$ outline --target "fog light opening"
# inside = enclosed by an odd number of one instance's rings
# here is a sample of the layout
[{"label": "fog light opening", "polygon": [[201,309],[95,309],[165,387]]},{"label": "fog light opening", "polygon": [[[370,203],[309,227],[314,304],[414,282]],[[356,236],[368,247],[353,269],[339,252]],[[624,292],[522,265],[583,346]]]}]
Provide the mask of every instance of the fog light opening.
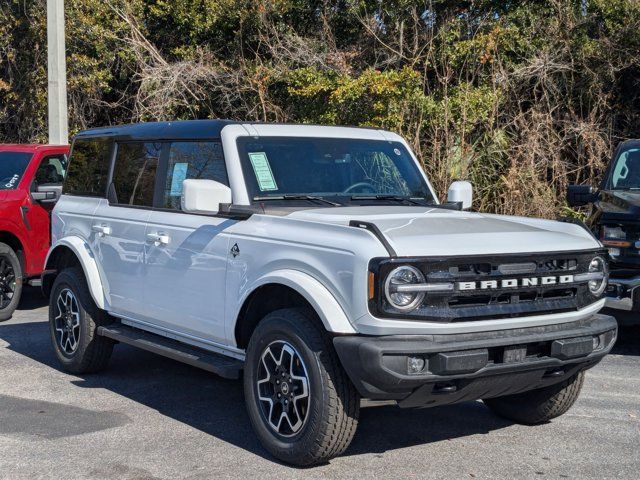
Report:
[{"label": "fog light opening", "polygon": [[593,352],[603,350],[606,346],[607,343],[606,334],[601,334],[593,337]]},{"label": "fog light opening", "polygon": [[407,370],[408,374],[413,375],[422,373],[426,364],[426,360],[422,357],[416,356],[409,356],[407,359]]}]

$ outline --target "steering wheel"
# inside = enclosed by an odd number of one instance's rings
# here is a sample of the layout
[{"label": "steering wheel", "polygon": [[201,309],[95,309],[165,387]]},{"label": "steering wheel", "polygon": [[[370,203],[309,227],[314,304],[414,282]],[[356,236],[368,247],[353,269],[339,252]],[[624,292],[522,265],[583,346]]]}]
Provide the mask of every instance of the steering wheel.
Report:
[{"label": "steering wheel", "polygon": [[343,193],[352,193],[354,190],[363,188],[369,190],[369,192],[359,192],[362,193],[376,193],[376,188],[372,184],[368,182],[362,181],[363,182],[358,182],[351,185],[344,190],[343,189]]}]

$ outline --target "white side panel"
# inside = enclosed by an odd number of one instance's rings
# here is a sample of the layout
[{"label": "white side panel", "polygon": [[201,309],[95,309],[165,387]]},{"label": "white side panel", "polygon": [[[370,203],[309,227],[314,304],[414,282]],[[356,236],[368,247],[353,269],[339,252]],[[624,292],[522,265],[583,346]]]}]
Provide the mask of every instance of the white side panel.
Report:
[{"label": "white side panel", "polygon": [[[143,317],[146,311],[146,303],[143,291],[145,231],[146,223],[151,211],[144,209],[115,206],[110,206],[107,200],[103,199],[95,213],[90,226],[92,230],[89,242],[97,256],[105,294],[109,301],[111,314],[138,317]],[[101,233],[96,230],[100,227],[106,229],[106,233]]]},{"label": "white side panel", "polygon": [[243,295],[237,302],[233,310],[236,317],[249,294],[256,289],[266,284],[280,284],[291,288],[302,295],[316,311],[328,331],[345,334],[355,334],[356,330],[351,324],[344,311],[329,291],[318,281],[307,274],[294,270],[277,270],[260,278],[243,291]]},{"label": "white side panel", "polygon": [[51,223],[52,233],[52,245],[47,256],[46,265],[53,251],[58,247],[63,246],[71,249],[79,259],[88,282],[91,295],[99,308],[109,309],[109,302],[105,296],[95,254],[90,245],[92,215],[100,204],[101,198],[81,197],[62,195],[53,210]]},{"label": "white side panel", "polygon": [[89,289],[93,299],[98,307],[102,309],[109,309],[109,304],[107,299],[104,294],[103,286],[102,282],[95,259],[88,244],[81,238],[73,236],[68,236],[55,243],[50,250],[50,255],[57,247],[66,247],[72,250],[80,261],[83,270],[88,283]]},{"label": "white side panel", "polygon": [[56,244],[56,241],[66,236],[77,236],[87,241],[92,234],[91,227],[91,222],[93,214],[100,204],[101,198],[69,196],[71,195],[62,195],[56,204],[52,213],[52,219],[51,223],[52,233],[52,244]]},{"label": "white side panel", "polygon": [[239,253],[235,258],[229,258],[226,283],[228,339],[231,344],[235,344],[234,329],[236,319],[244,301],[254,289],[269,282],[284,284],[299,292],[313,304],[330,331],[352,334],[355,330],[350,320],[360,317],[367,312],[367,275],[369,258],[388,255],[383,246],[370,232],[352,227],[294,220],[284,217],[254,215],[247,221],[239,222],[226,231],[230,238],[230,247],[237,244]]},{"label": "white side panel", "polygon": [[146,233],[147,237],[163,236],[167,243],[148,241],[145,247],[146,273],[141,282],[145,285],[146,315],[148,322],[159,327],[206,340],[221,343],[226,342],[225,325],[225,280],[229,238],[222,233],[237,222],[232,220],[216,217],[164,211],[155,211],[150,215]]}]

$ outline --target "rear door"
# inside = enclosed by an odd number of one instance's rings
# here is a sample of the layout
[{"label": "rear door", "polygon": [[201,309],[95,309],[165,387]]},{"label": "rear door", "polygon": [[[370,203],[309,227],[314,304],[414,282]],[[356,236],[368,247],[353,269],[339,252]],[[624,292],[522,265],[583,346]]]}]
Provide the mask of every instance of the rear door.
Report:
[{"label": "rear door", "polygon": [[93,217],[92,229],[94,248],[98,255],[103,277],[104,289],[113,313],[120,316],[136,319],[147,319],[149,313],[144,296],[145,265],[144,258],[146,241],[145,230],[154,200],[156,175],[163,144],[155,142],[125,142],[116,144],[115,159],[106,199],[102,200]]},{"label": "rear door", "polygon": [[180,142],[168,144],[162,163],[158,187],[159,197],[156,207],[149,217],[146,232],[146,262],[145,297],[152,321],[158,327],[185,335],[223,344],[225,340],[224,321],[224,297],[228,238],[220,234],[234,221],[218,217],[187,214],[181,211],[182,182],[186,179],[212,179],[228,185],[227,173],[222,152],[222,144],[218,141]]}]

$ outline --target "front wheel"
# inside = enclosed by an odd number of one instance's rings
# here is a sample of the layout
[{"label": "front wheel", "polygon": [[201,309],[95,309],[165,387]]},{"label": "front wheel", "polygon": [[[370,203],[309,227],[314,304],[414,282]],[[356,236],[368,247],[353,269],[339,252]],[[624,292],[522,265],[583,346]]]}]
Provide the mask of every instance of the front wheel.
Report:
[{"label": "front wheel", "polygon": [[251,338],[247,351],[244,376],[244,388],[246,404],[252,425],[263,446],[278,459],[294,465],[303,466],[323,463],[345,451],[355,434],[359,412],[359,396],[340,364],[330,339],[319,325],[312,312],[300,309],[283,309],[269,314],[259,323]]},{"label": "front wheel", "polygon": [[57,357],[64,369],[72,373],[90,373],[99,371],[105,368],[110,358],[114,343],[111,339],[97,335],[97,327],[110,322],[108,313],[98,308],[90,294],[83,271],[78,267],[64,269],[56,278],[52,287],[49,308],[49,318],[51,338]]},{"label": "front wheel", "polygon": [[8,320],[11,318],[19,303],[22,291],[22,268],[16,253],[9,245],[0,242],[0,322]]},{"label": "front wheel", "polygon": [[567,412],[578,398],[584,381],[584,372],[581,372],[560,383],[546,387],[518,394],[482,400],[492,411],[501,416],[519,423],[533,425],[546,422]]}]

